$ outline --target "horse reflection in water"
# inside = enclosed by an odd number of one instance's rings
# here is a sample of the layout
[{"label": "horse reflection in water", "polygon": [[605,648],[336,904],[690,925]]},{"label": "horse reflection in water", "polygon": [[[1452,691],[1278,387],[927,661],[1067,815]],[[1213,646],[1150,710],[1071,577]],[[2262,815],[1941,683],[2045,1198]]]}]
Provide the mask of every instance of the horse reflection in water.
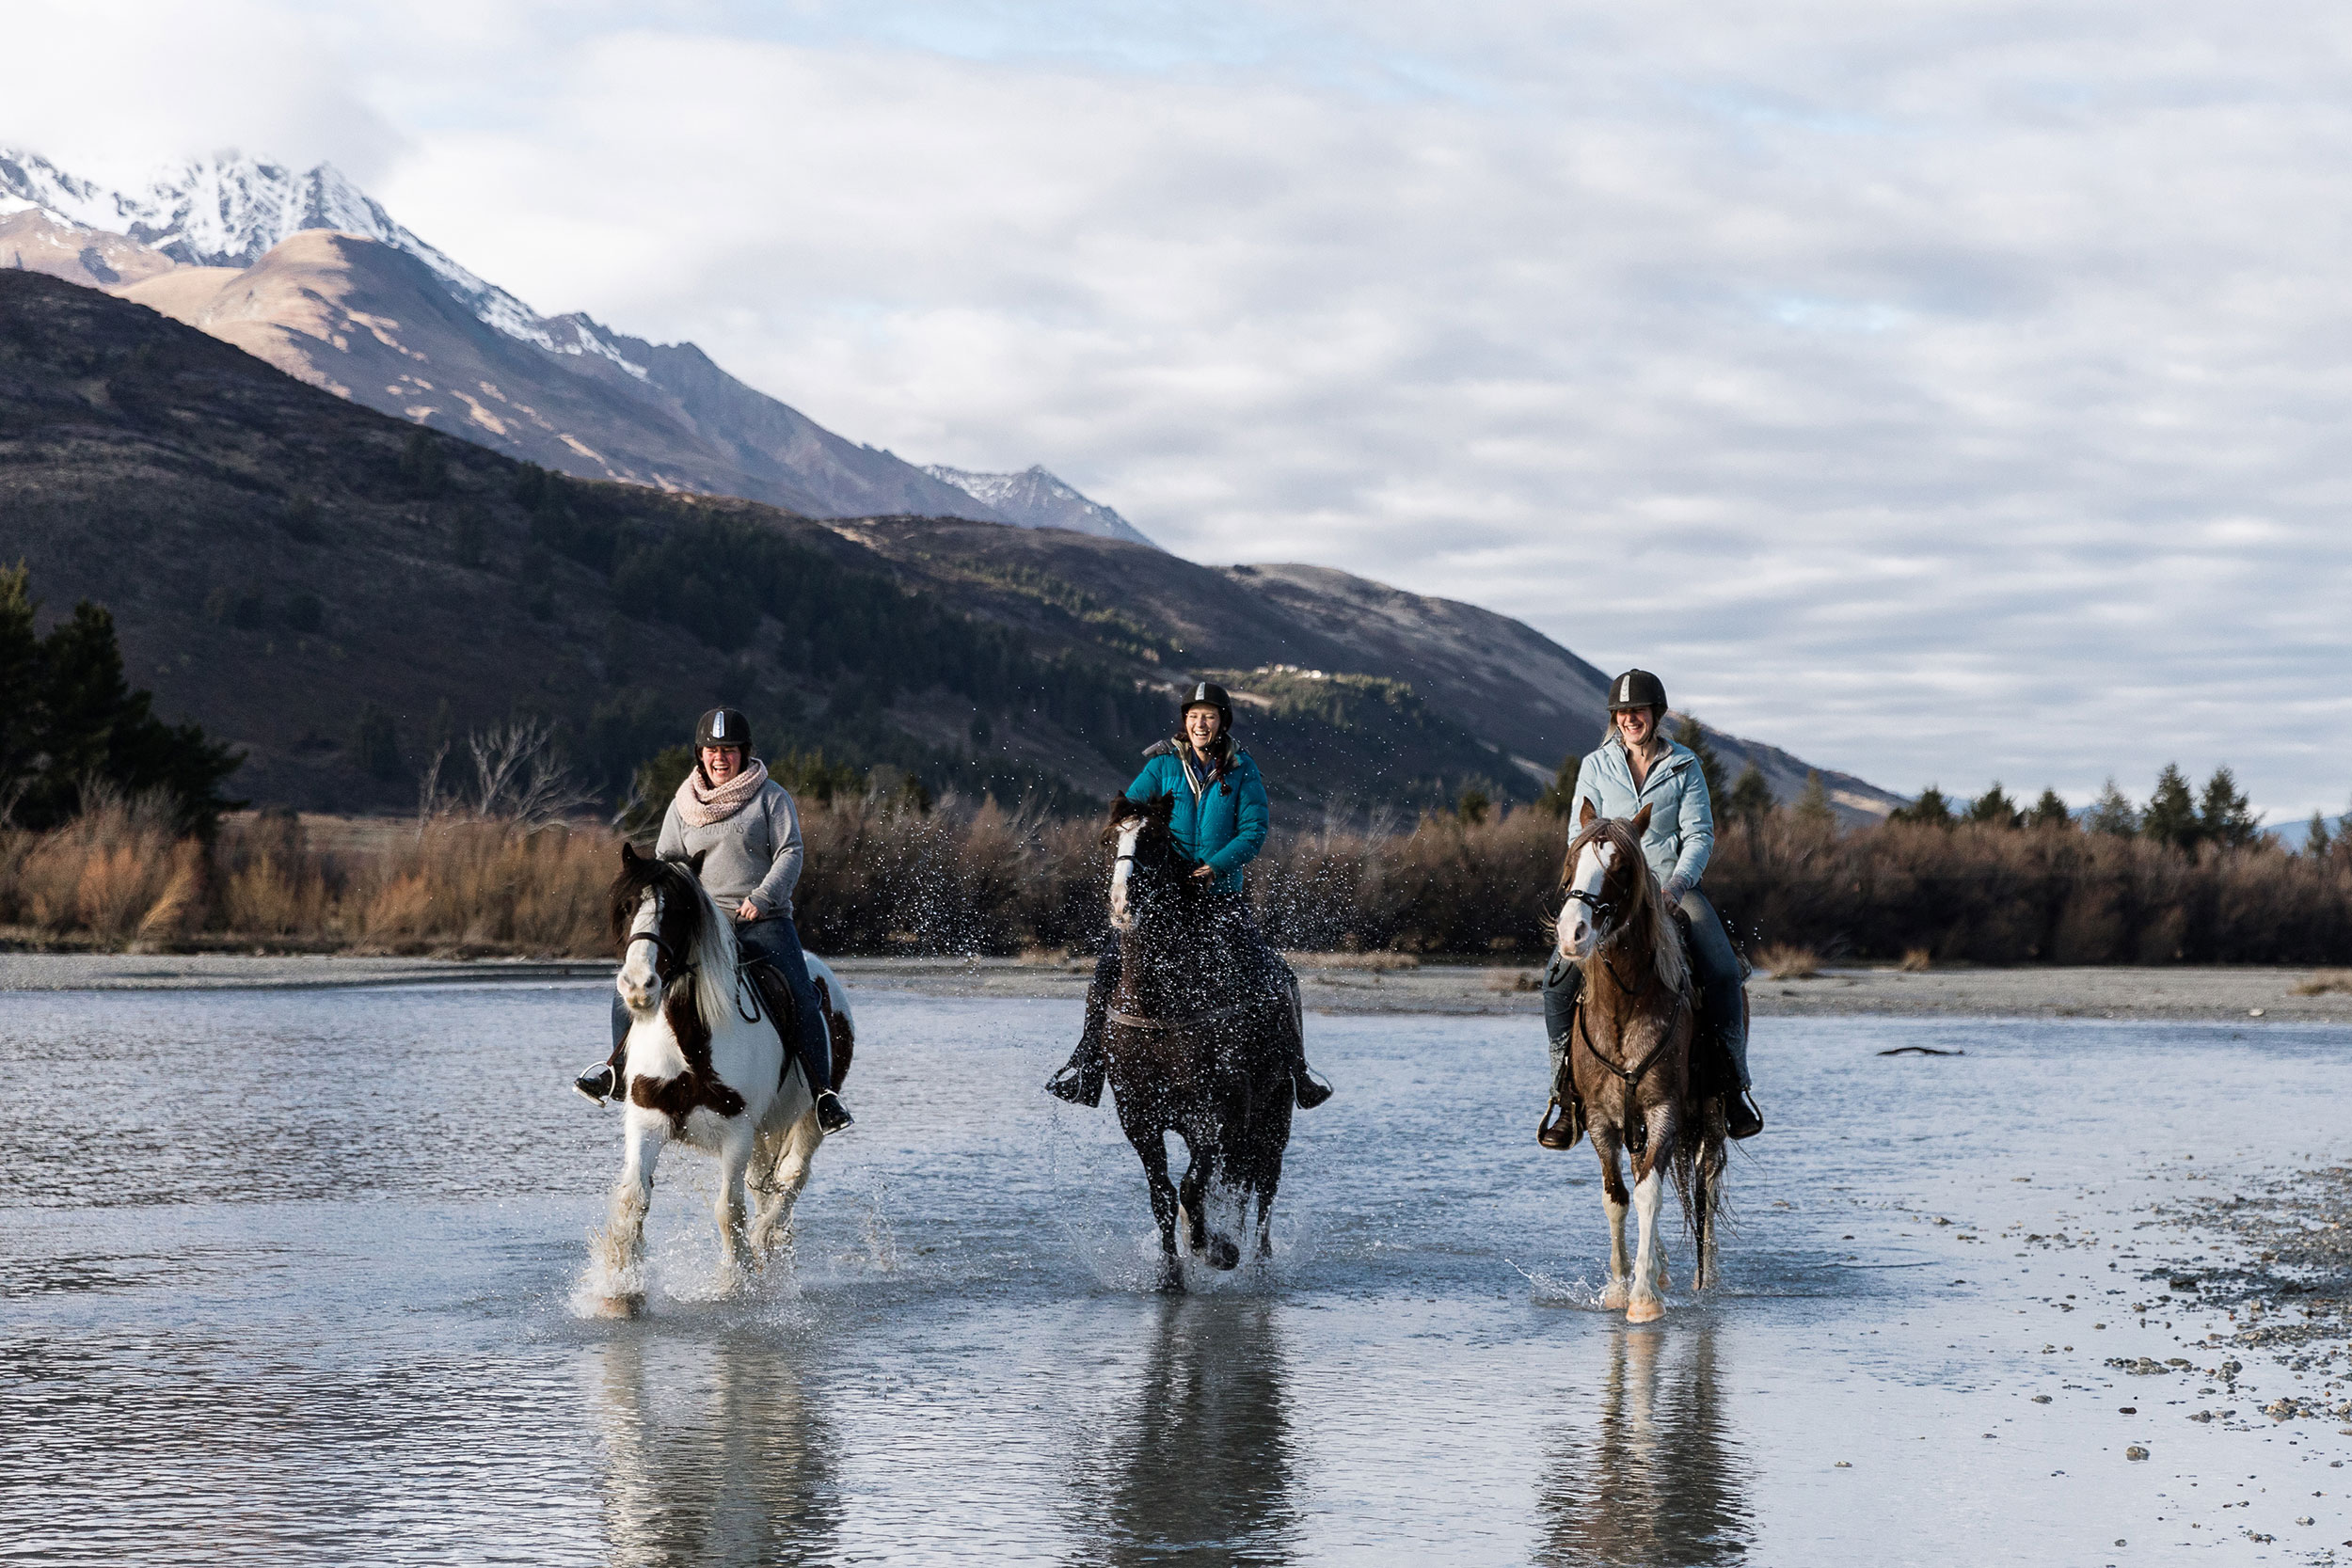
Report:
[{"label": "horse reflection in water", "polygon": [[1284,1351],[1271,1302],[1247,1297],[1169,1299],[1158,1305],[1142,1367],[1122,1381],[1107,1418],[1076,1444],[1071,1478],[1081,1537],[1074,1560],[1118,1564],[1163,1562],[1179,1556],[1217,1562],[1285,1560],[1295,1548],[1300,1518]]},{"label": "horse reflection in water", "polygon": [[1712,1326],[1703,1325],[1687,1337],[1618,1330],[1613,1338],[1597,1421],[1579,1414],[1565,1424],[1538,1481],[1538,1561],[1560,1568],[1613,1568],[1634,1563],[1649,1568],[1692,1568],[1747,1560],[1752,1517],[1742,1499],[1748,1468],[1725,1435]]},{"label": "horse reflection in water", "polygon": [[784,1564],[838,1560],[840,1525],[834,1467],[839,1440],[815,1401],[804,1395],[790,1351],[753,1340],[638,1340],[631,1338],[598,1346],[588,1376],[602,1443],[603,1561],[609,1564]]}]

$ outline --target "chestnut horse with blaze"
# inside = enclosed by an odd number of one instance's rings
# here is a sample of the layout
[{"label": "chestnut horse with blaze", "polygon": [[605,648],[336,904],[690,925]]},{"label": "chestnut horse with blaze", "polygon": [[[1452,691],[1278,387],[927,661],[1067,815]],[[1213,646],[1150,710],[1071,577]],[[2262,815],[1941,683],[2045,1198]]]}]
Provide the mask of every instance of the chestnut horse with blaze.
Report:
[{"label": "chestnut horse with blaze", "polygon": [[[1626,1310],[1629,1322],[1645,1323],[1664,1315],[1661,1294],[1670,1283],[1658,1225],[1663,1181],[1672,1179],[1695,1245],[1694,1290],[1713,1284],[1726,1145],[1722,1099],[1694,1092],[1690,1057],[1697,1007],[1682,936],[1640,847],[1651,815],[1646,805],[1631,819],[1599,819],[1587,800],[1562,870],[1568,891],[1555,926],[1559,953],[1582,967],[1583,986],[1564,1057],[1600,1164],[1611,1235],[1610,1280],[1601,1305]],[[1628,1266],[1625,1232],[1629,1206],[1638,1214],[1637,1254]],[[1620,1149],[1630,1153],[1631,1192],[1619,1164]]]}]

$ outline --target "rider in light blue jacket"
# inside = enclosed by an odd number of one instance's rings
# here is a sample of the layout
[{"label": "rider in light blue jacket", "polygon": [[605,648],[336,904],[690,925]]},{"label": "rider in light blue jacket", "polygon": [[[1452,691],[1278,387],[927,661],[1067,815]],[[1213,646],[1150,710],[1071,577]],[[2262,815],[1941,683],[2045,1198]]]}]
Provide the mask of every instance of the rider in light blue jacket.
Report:
[{"label": "rider in light blue jacket", "polygon": [[[1642,842],[1645,859],[1662,887],[1666,904],[1685,916],[1690,952],[1713,1037],[1697,1044],[1724,1057],[1740,1092],[1725,1098],[1726,1132],[1733,1138],[1751,1136],[1764,1125],[1750,1093],[1741,969],[1717,912],[1698,888],[1715,840],[1709,794],[1703,768],[1693,752],[1658,731],[1667,706],[1662,682],[1647,672],[1633,669],[1611,683],[1611,731],[1602,745],[1581,760],[1569,821],[1580,823],[1586,803],[1601,817],[1630,819],[1645,805],[1652,813]],[[1548,1035],[1556,1082],[1581,983],[1581,971],[1555,952],[1545,973],[1543,988]]]},{"label": "rider in light blue jacket", "polygon": [[[1180,847],[1199,863],[1195,876],[1207,877],[1214,894],[1209,919],[1228,923],[1227,930],[1257,954],[1257,968],[1265,985],[1288,1000],[1293,1037],[1292,1073],[1295,1100],[1303,1110],[1320,1105],[1333,1091],[1306,1065],[1297,979],[1259,931],[1246,896],[1244,866],[1262,851],[1268,834],[1268,801],[1263,781],[1255,761],[1233,742],[1232,701],[1222,686],[1201,681],[1191,689],[1181,711],[1182,734],[1148,749],[1144,767],[1124,793],[1136,802],[1171,798],[1171,831]],[[1103,1034],[1110,993],[1116,988],[1120,959],[1116,928],[1106,932],[1077,1051],[1045,1086],[1057,1098],[1089,1107],[1099,1104],[1104,1078]]]}]

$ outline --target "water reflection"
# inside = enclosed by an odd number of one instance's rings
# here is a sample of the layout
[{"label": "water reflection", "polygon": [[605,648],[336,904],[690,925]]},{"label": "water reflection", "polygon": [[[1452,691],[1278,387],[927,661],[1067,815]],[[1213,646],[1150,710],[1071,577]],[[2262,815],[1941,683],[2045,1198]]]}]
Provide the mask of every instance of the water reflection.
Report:
[{"label": "water reflection", "polygon": [[1219,1562],[1284,1563],[1292,1559],[1300,1514],[1285,1349],[1273,1305],[1263,1298],[1179,1298],[1156,1305],[1143,1364],[1118,1398],[1097,1443],[1072,1466],[1080,1537],[1073,1560],[1126,1564],[1189,1557]]},{"label": "water reflection", "polygon": [[835,1556],[840,1517],[834,1468],[840,1445],[820,1405],[805,1393],[788,1350],[748,1339],[725,1338],[706,1341],[617,1338],[596,1349],[590,1390],[603,1448],[602,1503],[609,1562],[616,1564],[786,1564],[828,1560]]},{"label": "water reflection", "polygon": [[1550,1447],[1538,1486],[1539,1561],[1559,1565],[1654,1565],[1659,1568],[1690,1568],[1742,1560],[1748,1549],[1752,1517],[1744,1500],[1749,1468],[1726,1436],[1712,1324],[1670,1333],[1620,1328],[1613,1333],[1597,1420],[1579,1416],[1565,1423]]}]

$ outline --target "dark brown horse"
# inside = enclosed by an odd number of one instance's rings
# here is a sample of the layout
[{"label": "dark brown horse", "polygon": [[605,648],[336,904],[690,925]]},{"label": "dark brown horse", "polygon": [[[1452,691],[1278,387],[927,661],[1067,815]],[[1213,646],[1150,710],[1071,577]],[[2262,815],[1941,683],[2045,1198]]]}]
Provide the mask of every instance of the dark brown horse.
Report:
[{"label": "dark brown horse", "polygon": [[[1237,1267],[1242,1250],[1235,1237],[1209,1226],[1209,1204],[1227,1196],[1239,1199],[1238,1230],[1246,1228],[1254,1197],[1259,1257],[1270,1256],[1269,1214],[1282,1169],[1294,1106],[1288,998],[1271,989],[1258,937],[1233,895],[1216,893],[1172,836],[1168,798],[1141,804],[1121,798],[1113,801],[1102,838],[1114,851],[1109,918],[1120,948],[1119,978],[1110,999],[1104,1038],[1107,1070],[1121,1126],[1143,1164],[1163,1248],[1162,1290],[1182,1291],[1177,1223],[1183,1219],[1185,1248],[1221,1271]],[[1184,1140],[1191,1158],[1180,1188],[1170,1180],[1165,1138],[1171,1130]]]},{"label": "dark brown horse", "polygon": [[[1714,1282],[1716,1236],[1725,1160],[1724,1120],[1721,1098],[1695,1092],[1690,1062],[1696,1003],[1681,933],[1663,905],[1662,894],[1640,849],[1650,814],[1646,806],[1632,819],[1599,819],[1588,800],[1563,865],[1567,893],[1556,925],[1559,952],[1583,968],[1581,991],[1565,1056],[1601,1167],[1612,1242],[1610,1279],[1602,1305],[1626,1309],[1629,1323],[1645,1323],[1664,1315],[1660,1294],[1669,1284],[1662,1243],[1656,1230],[1663,1179],[1672,1178],[1695,1245],[1693,1289],[1705,1290]],[[1626,1256],[1625,1223],[1629,1204],[1639,1211],[1639,1243],[1630,1269]],[[1620,1148],[1629,1151],[1634,1171],[1631,1194],[1618,1164]]]}]

